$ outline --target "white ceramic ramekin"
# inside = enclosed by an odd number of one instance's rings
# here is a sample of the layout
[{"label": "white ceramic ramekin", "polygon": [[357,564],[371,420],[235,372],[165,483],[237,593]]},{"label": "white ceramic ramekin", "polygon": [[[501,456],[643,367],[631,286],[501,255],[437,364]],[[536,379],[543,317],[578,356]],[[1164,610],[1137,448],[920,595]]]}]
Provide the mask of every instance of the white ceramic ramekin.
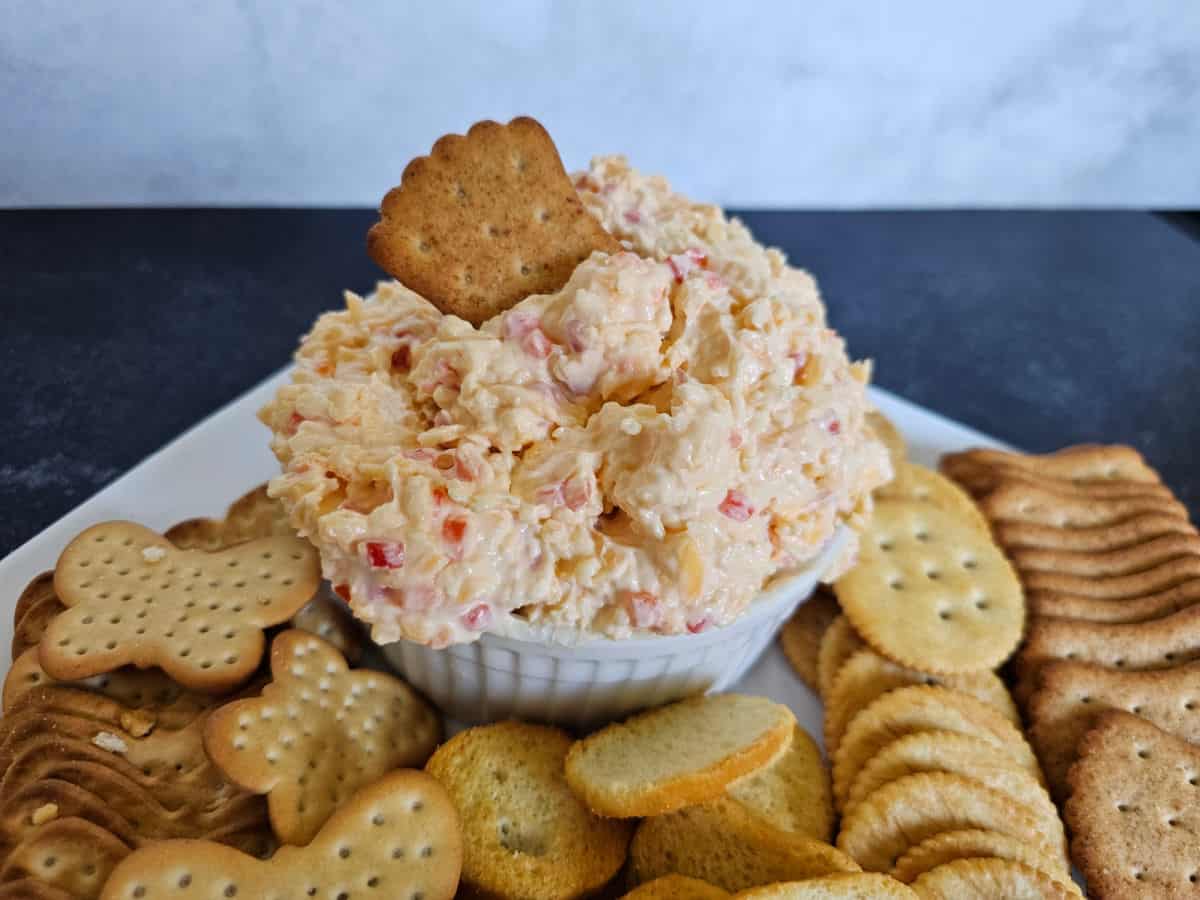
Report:
[{"label": "white ceramic ramekin", "polygon": [[843,525],[813,564],[766,590],[736,622],[695,635],[636,637],[620,641],[599,637],[572,644],[530,633],[530,639],[487,634],[477,642],[437,650],[405,640],[381,647],[389,662],[450,717],[467,724],[495,721],[511,717],[583,728],[619,718],[631,712],[702,692],[723,690],[733,685],[763,653],[782,624],[811,593],[850,535]]}]

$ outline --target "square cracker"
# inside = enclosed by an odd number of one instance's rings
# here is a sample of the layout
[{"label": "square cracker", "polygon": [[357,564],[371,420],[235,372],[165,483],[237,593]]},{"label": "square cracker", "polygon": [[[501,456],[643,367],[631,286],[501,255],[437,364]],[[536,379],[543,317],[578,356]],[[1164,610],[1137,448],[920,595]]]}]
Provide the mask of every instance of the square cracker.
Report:
[{"label": "square cracker", "polygon": [[368,233],[368,252],[379,266],[442,310],[478,325],[530,295],[554,292],[565,284],[577,265],[596,251],[619,252],[619,242],[583,207],[547,131],[534,119],[520,116],[506,125],[484,120],[471,127],[466,136],[446,135],[436,142],[430,155],[412,160],[405,169],[400,185],[388,192],[381,205],[381,219]]}]

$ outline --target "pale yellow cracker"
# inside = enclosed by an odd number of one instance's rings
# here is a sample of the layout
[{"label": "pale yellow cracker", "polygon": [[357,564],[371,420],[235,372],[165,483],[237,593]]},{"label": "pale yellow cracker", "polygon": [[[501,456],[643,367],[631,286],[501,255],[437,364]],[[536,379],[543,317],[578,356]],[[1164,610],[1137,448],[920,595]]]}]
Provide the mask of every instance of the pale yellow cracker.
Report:
[{"label": "pale yellow cracker", "polygon": [[848,873],[795,882],[780,883],[752,889],[738,893],[734,900],[914,900],[917,896],[910,888],[889,876],[877,873]]},{"label": "pale yellow cracker", "polygon": [[312,546],[297,537],[276,537],[253,541],[215,553],[180,550],[154,532],[131,522],[108,522],[85,530],[64,549],[55,572],[55,589],[67,609],[51,622],[40,644],[40,663],[55,680],[79,680],[131,664],[143,668],[157,666],[183,686],[199,691],[224,692],[244,682],[258,667],[265,641],[262,629],[286,621],[311,598],[320,582],[319,560]]},{"label": "pale yellow cracker", "polygon": [[765,698],[733,694],[720,694],[693,698],[646,712],[605,728],[574,744],[566,758],[566,781],[596,814],[615,817],[636,817],[660,814],[720,797],[734,781],[771,763],[790,746],[796,722],[788,708]]},{"label": "pale yellow cracker", "polygon": [[903,462],[897,466],[894,480],[876,491],[875,496],[877,500],[902,501],[929,505],[945,512],[964,524],[986,535],[990,534],[988,523],[970,496],[953,482],[937,472],[915,463]]},{"label": "pale yellow cracker", "polygon": [[1041,824],[1033,814],[1004,795],[968,778],[941,772],[909,775],[888,784],[868,796],[843,820],[837,843],[838,848],[857,861],[866,871],[891,872],[900,858],[913,846],[938,833],[954,830],[973,829],[995,830],[1023,840],[1029,840],[1050,853],[1059,852],[1055,837],[1044,833]]},{"label": "pale yellow cracker", "polygon": [[398,769],[355,794],[328,821],[307,847],[282,847],[268,860],[261,860],[209,841],[185,840],[158,842],[136,851],[119,864],[101,893],[101,900],[163,900],[167,898],[221,898],[316,897],[325,898],[369,896],[449,900],[455,895],[463,858],[458,815],[444,789],[431,777],[419,771]]},{"label": "pale yellow cracker", "polygon": [[866,420],[872,432],[886,447],[894,468],[898,466],[906,459],[908,451],[906,443],[900,431],[889,418],[877,410],[871,410],[866,413]]},{"label": "pale yellow cracker", "polygon": [[728,892],[698,879],[675,874],[660,877],[641,885],[623,896],[621,900],[723,900],[732,896]]},{"label": "pale yellow cracker", "polygon": [[955,673],[995,668],[1011,654],[1020,641],[1024,622],[1024,602],[1021,586],[1011,566],[989,538],[963,525],[950,515],[931,506],[897,502],[880,502],[861,540],[859,563],[834,585],[844,613],[864,640],[885,656],[911,668],[938,673]]},{"label": "pale yellow cracker", "polygon": [[841,614],[830,626],[822,638],[818,654],[818,692],[824,701],[829,696],[841,667],[854,653],[867,646],[846,617]]},{"label": "pale yellow cracker", "polygon": [[440,747],[427,764],[427,771],[446,788],[462,819],[464,847],[463,878],[465,885],[488,897],[506,900],[554,900],[587,895],[606,884],[624,864],[633,823],[593,816],[567,786],[563,764],[573,739],[560,729],[517,722],[505,722],[465,730]]},{"label": "pale yellow cracker", "polygon": [[926,872],[957,859],[996,858],[1020,862],[1062,882],[1072,893],[1079,894],[1078,888],[1070,878],[1070,873],[1063,870],[1063,860],[1025,841],[1000,832],[974,829],[944,832],[933,836],[913,847],[901,857],[892,873],[898,880],[909,884]]},{"label": "pale yellow cracker", "polygon": [[924,874],[913,883],[912,888],[922,900],[1070,900],[1079,894],[1065,884],[1021,862],[996,858],[980,859],[959,859],[938,867]]},{"label": "pale yellow cracker", "polygon": [[440,738],[440,724],[434,711],[402,681],[382,672],[349,669],[344,658],[328,643],[304,631],[288,630],[275,638],[271,651],[272,682],[263,689],[261,696],[226,704],[210,716],[205,732],[205,746],[213,760],[231,779],[249,791],[267,795],[272,825],[278,838],[286,844],[306,844],[347,797],[393,768],[424,765]]}]

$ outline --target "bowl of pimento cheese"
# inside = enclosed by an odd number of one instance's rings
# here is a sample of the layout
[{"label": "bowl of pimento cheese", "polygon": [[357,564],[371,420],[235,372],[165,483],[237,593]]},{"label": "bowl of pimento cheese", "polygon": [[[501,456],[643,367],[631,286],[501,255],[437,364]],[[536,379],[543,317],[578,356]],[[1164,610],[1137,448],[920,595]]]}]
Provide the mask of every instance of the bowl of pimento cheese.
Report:
[{"label": "bowl of pimento cheese", "polygon": [[574,723],[594,722],[689,693],[726,687],[760,655],[777,628],[821,578],[831,579],[854,558],[856,522],[870,511],[870,492],[892,476],[886,451],[866,424],[868,364],[850,362],[841,338],[828,326],[815,281],[714,206],[695,203],[671,190],[665,179],[640,175],[620,157],[601,157],[574,180],[583,205],[622,243],[621,253],[592,253],[557,293],[531,296],[478,327],[446,314],[398,282],[381,283],[367,298],[346,293],[345,309],[324,314],[301,342],[292,379],[261,412],[282,470],[270,485],[294,525],[320,552],[325,575],[397,667],[454,716],[472,722],[512,715]]}]

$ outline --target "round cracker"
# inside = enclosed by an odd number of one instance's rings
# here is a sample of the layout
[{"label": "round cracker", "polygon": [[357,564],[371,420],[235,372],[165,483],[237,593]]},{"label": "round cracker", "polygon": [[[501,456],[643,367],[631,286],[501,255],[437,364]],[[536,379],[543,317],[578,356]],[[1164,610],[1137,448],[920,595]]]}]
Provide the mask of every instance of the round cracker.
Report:
[{"label": "round cracker", "polygon": [[975,698],[952,689],[938,686],[917,685],[894,690],[879,698],[853,718],[845,733],[833,762],[833,779],[835,802],[844,807],[852,782],[860,770],[887,745],[898,738],[914,732],[942,730],[973,735],[991,743],[1015,763],[1040,777],[1040,769],[1031,749],[1020,732],[998,712]]},{"label": "round cracker", "polygon": [[960,487],[938,472],[915,463],[904,461],[897,465],[894,479],[875,492],[876,501],[899,501],[926,504],[945,512],[984,535],[990,535],[990,528],[986,519],[969,495]]},{"label": "round cracker", "polygon": [[837,843],[838,848],[858,862],[866,871],[891,872],[900,858],[912,847],[940,832],[968,829],[996,830],[1019,839],[1033,841],[1047,852],[1055,852],[1053,837],[1045,834],[1034,815],[1004,795],[968,778],[946,773],[921,773],[904,777],[884,786],[866,798],[843,820]]},{"label": "round cracker", "polygon": [[823,637],[832,623],[840,614],[840,608],[830,588],[821,584],[808,600],[803,603],[780,631],[779,640],[782,650],[794,670],[805,685],[815,692],[819,690],[818,667],[819,650]]},{"label": "round cracker", "polygon": [[1057,837],[1059,849],[1059,868],[1065,872],[1067,850],[1064,828],[1056,807],[1036,776],[996,750],[995,744],[970,735],[944,731],[924,731],[906,735],[889,744],[867,763],[854,779],[845,808],[847,816],[858,803],[883,786],[908,775],[929,772],[943,772],[967,777],[1003,794],[1025,807],[1044,824],[1045,832]]},{"label": "round cracker", "polygon": [[912,668],[939,673],[957,673],[996,668],[1014,651],[1021,638],[1024,621],[1024,598],[1015,571],[991,539],[961,524],[954,516],[924,503],[881,501],[861,540],[859,563],[834,586],[846,617],[867,643],[887,657]]},{"label": "round cracker", "polygon": [[999,711],[1015,725],[1020,726],[1019,714],[1008,690],[997,675],[990,671],[975,672],[958,675],[934,675],[901,666],[879,655],[868,647],[855,653],[840,669],[825,704],[824,738],[827,751],[832,757],[851,718],[880,696],[899,687],[921,684],[946,686],[976,697]]},{"label": "round cracker", "polygon": [[898,429],[890,419],[877,410],[871,410],[866,413],[865,418],[873,433],[885,445],[894,468],[906,459],[908,450],[905,440]]},{"label": "round cracker", "polygon": [[909,884],[926,872],[958,859],[993,858],[1012,860],[1029,866],[1053,878],[1064,879],[1063,884],[1074,893],[1080,893],[1059,859],[1026,842],[996,831],[974,829],[946,832],[934,836],[913,847],[900,858],[892,872],[894,878]]},{"label": "round cracker", "polygon": [[764,886],[741,892],[736,895],[737,900],[913,900],[918,897],[912,889],[889,876],[878,873],[848,873],[797,882],[787,882]]},{"label": "round cracker", "polygon": [[630,892],[622,896],[621,900],[723,900],[732,896],[722,889],[701,880],[677,874],[669,874],[640,885]]},{"label": "round cracker", "polygon": [[566,784],[564,762],[572,741],[569,735],[555,728],[511,721],[464,730],[436,750],[425,769],[447,789],[462,820],[464,850],[462,879],[490,896],[544,898],[583,895],[606,884],[624,864],[632,823],[601,818],[590,813]]},{"label": "round cracker", "polygon": [[925,873],[913,885],[913,889],[922,900],[1069,900],[1079,895],[1061,882],[1053,879],[1036,869],[1017,861],[996,858],[956,860]]},{"label": "round cracker", "polygon": [[840,615],[832,623],[823,635],[818,652],[817,677],[818,692],[823,700],[829,696],[841,666],[856,652],[866,646],[849,621],[844,615]]}]

